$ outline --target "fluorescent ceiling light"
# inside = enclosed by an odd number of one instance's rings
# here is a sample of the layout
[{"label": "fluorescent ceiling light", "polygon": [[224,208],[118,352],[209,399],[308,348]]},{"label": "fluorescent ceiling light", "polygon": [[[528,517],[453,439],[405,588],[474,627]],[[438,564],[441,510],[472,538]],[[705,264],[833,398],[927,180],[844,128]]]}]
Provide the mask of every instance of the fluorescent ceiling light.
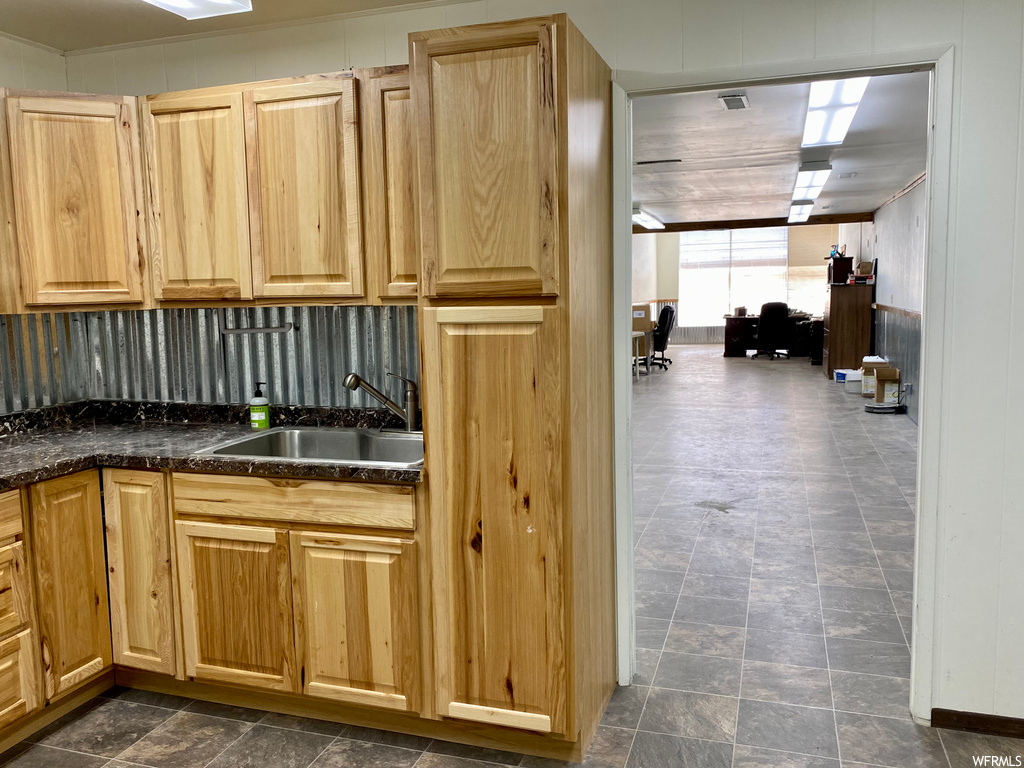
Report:
[{"label": "fluorescent ceiling light", "polygon": [[647,229],[664,229],[665,227],[663,223],[651,214],[639,208],[634,208],[632,216],[633,222]]},{"label": "fluorescent ceiling light", "polygon": [[[825,164],[816,164],[809,163],[802,166],[798,173],[796,184],[792,197],[793,200],[816,200],[831,174],[831,167]],[[824,168],[816,169],[811,168],[820,165],[824,165]]]},{"label": "fluorescent ceiling light", "polygon": [[168,11],[189,20],[193,20],[252,11],[252,0],[143,0],[144,2]]},{"label": "fluorescent ceiling light", "polygon": [[811,88],[802,143],[803,147],[842,144],[853,120],[871,77],[862,77],[843,80],[818,81],[811,84]]},{"label": "fluorescent ceiling light", "polygon": [[813,200],[797,200],[792,203],[788,220],[788,223],[802,223],[807,221],[813,208]]}]

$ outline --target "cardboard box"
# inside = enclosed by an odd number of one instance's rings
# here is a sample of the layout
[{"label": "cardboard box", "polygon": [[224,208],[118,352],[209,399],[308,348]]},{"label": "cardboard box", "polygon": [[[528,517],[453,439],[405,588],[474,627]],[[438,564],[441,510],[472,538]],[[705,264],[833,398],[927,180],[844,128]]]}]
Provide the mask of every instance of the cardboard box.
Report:
[{"label": "cardboard box", "polygon": [[[650,331],[657,325],[652,316],[652,306],[649,304],[634,304],[632,307],[632,331]],[[638,351],[640,356],[647,356],[647,337],[643,337],[638,340]]]},{"label": "cardboard box", "polygon": [[900,372],[898,368],[888,367],[886,368],[878,368],[875,372],[876,379],[875,394],[875,402],[887,404],[899,404],[900,378]]},{"label": "cardboard box", "polygon": [[869,358],[865,357],[862,367],[861,394],[865,397],[874,397],[876,389],[876,377],[877,371],[891,368],[888,362],[878,358]]}]

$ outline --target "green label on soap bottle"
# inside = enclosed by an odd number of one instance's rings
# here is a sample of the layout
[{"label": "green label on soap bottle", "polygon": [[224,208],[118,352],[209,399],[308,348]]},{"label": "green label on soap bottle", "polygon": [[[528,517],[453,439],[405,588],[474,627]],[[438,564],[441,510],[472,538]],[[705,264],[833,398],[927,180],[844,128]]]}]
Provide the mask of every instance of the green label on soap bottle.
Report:
[{"label": "green label on soap bottle", "polygon": [[261,405],[259,406],[250,406],[250,425],[253,430],[261,430],[269,428],[269,405]]}]

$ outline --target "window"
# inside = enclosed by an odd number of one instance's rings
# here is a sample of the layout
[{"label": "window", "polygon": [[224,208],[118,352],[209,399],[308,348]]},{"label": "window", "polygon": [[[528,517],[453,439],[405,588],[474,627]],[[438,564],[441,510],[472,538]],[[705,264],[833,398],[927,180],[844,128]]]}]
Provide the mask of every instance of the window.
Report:
[{"label": "window", "polygon": [[737,306],[745,306],[751,314],[758,312],[761,304],[774,301],[788,302],[788,227],[688,232],[680,234],[680,268],[678,324],[685,327],[724,326],[724,315],[732,314]]}]

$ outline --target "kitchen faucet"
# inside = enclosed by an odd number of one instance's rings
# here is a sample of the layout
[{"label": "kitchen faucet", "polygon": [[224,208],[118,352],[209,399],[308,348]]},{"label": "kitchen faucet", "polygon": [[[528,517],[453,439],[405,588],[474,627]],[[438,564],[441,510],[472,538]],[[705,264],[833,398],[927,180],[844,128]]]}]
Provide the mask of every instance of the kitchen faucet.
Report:
[{"label": "kitchen faucet", "polygon": [[418,385],[412,380],[389,372],[387,375],[400,379],[404,382],[404,401],[405,407],[400,406],[363,379],[357,373],[348,373],[344,380],[344,386],[353,391],[361,388],[380,402],[393,413],[405,420],[406,424],[405,429],[410,432],[415,431],[419,408]]}]

